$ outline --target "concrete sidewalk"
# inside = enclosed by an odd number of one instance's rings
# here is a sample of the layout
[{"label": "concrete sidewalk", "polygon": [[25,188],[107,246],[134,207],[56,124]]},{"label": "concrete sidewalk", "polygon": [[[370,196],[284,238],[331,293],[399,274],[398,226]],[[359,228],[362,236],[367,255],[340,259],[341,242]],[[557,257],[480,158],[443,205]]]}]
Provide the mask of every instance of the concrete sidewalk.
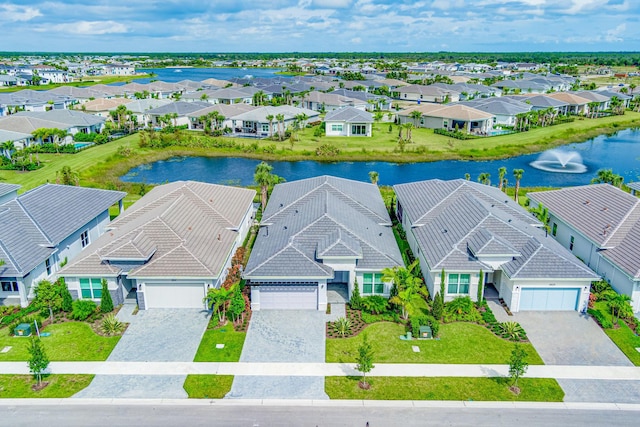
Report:
[{"label": "concrete sidewalk", "polygon": [[[327,363],[293,363],[205,362],[50,362],[48,373],[56,374],[136,375],[140,376],[200,374],[246,376],[296,376],[315,377],[360,375],[355,369],[355,364]],[[425,364],[376,364],[369,376],[444,377],[493,377],[508,376],[508,365]],[[640,367],[605,366],[530,365],[525,377],[539,378],[640,381]],[[0,374],[29,374],[27,362],[0,362]]]}]

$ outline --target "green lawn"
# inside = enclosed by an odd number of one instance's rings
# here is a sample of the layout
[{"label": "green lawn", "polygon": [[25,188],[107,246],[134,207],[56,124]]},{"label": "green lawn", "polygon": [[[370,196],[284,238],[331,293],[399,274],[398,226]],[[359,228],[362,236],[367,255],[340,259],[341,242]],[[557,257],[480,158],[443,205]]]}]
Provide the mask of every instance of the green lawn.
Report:
[{"label": "green lawn", "polygon": [[[218,329],[208,329],[206,330],[194,359],[195,362],[238,362],[241,354],[246,334],[245,332],[235,332],[231,325],[226,326]],[[220,349],[216,349],[216,344],[225,344],[224,348]]]},{"label": "green lawn", "polygon": [[93,379],[94,375],[47,375],[42,380],[50,384],[40,391],[34,391],[30,388],[36,382],[33,376],[29,375],[0,375],[0,398],[68,398],[88,386]]},{"label": "green lawn", "polygon": [[[372,345],[374,352],[374,361],[378,363],[431,363],[454,364],[507,364],[514,346],[513,343],[497,337],[483,326],[469,323],[453,323],[440,325],[440,340],[423,340],[403,341],[398,338],[405,333],[404,326],[392,323],[377,323],[367,327],[364,331]],[[358,347],[362,341],[362,333],[356,337],[327,339],[326,348],[326,362],[331,363],[354,363]],[[529,355],[528,360],[529,364],[543,364],[542,360],[531,344],[521,344]],[[420,347],[420,352],[416,353],[411,350],[413,345]]]},{"label": "green lawn", "polygon": [[234,377],[229,375],[188,375],[185,381],[183,388],[187,393],[189,398],[210,399],[219,399],[224,398],[226,394],[230,391]]},{"label": "green lawn", "polygon": [[[51,336],[41,338],[48,358],[53,361],[105,361],[119,340],[120,336],[104,337],[96,334],[88,324],[80,322],[66,322],[47,326],[43,331],[50,332]],[[0,361],[25,361],[29,359],[28,347],[31,339],[23,337],[12,337],[8,335],[8,329],[3,329],[0,333],[0,349],[6,346],[13,346],[9,353],[0,353]]]},{"label": "green lawn", "polygon": [[565,394],[555,379],[521,378],[518,383],[521,393],[517,396],[509,390],[510,379],[506,378],[433,377],[373,377],[366,379],[371,385],[370,390],[363,390],[357,385],[361,377],[325,377],[325,390],[331,399],[401,400],[452,400],[495,401],[524,401],[561,402]]},{"label": "green lawn", "polygon": [[[604,329],[604,331],[609,337],[629,359],[635,366],[640,366],[640,353],[635,349],[640,347],[640,337],[635,334],[626,324],[623,320],[619,320],[618,323],[620,327],[617,329]],[[612,320],[611,312],[606,301],[600,301],[595,303],[595,308],[599,310],[610,320]]]}]

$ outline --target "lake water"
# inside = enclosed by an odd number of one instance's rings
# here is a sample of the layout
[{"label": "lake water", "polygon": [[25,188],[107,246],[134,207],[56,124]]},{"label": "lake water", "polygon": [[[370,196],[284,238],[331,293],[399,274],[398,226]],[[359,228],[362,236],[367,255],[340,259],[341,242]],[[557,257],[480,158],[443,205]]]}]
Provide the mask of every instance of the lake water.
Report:
[{"label": "lake water", "polygon": [[[380,185],[390,185],[437,178],[444,180],[462,178],[468,172],[475,181],[480,173],[489,172],[493,184],[497,183],[498,169],[503,166],[508,170],[507,178],[510,186],[514,186],[513,169],[521,169],[525,171],[521,182],[522,186],[546,186],[561,187],[588,184],[599,168],[611,168],[616,173],[622,175],[627,182],[640,180],[640,129],[628,129],[611,136],[603,135],[582,143],[575,143],[561,147],[561,151],[576,151],[582,156],[586,169],[585,173],[571,174],[548,172],[531,167],[530,163],[539,158],[539,153],[492,161],[445,161],[403,164],[384,162],[345,162],[327,163],[312,161],[285,162],[279,161],[268,162],[274,167],[273,172],[289,181],[322,175],[330,175],[369,182],[368,171],[378,171]],[[214,183],[246,186],[253,185],[253,173],[259,160],[236,158],[177,157],[168,160],[155,162],[134,168],[121,178],[123,181],[155,184],[180,180],[193,180]]]},{"label": "lake water", "polygon": [[[247,76],[251,76],[255,78],[269,78],[276,77],[275,73],[282,70],[274,68],[173,68],[154,68],[152,69],[136,69],[136,72],[147,73],[153,73],[157,75],[152,78],[135,79],[135,82],[140,84],[149,83],[151,79],[158,80],[166,82],[178,82],[184,80],[202,81],[211,78],[222,80],[227,80],[233,78],[242,78]],[[277,77],[287,78],[291,76],[277,75]]]}]

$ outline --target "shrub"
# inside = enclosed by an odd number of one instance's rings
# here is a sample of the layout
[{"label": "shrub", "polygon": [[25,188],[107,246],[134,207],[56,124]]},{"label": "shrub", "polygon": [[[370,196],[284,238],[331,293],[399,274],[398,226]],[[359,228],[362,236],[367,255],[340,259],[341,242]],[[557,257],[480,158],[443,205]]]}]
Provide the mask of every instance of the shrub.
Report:
[{"label": "shrub", "polygon": [[598,324],[604,329],[608,329],[613,328],[613,324],[601,311],[597,309],[593,309],[589,308],[587,311],[589,315],[591,315]]},{"label": "shrub", "polygon": [[104,317],[101,327],[102,332],[108,335],[116,335],[121,333],[124,328],[124,324],[116,318],[117,317],[112,313]]},{"label": "shrub", "polygon": [[379,314],[384,313],[388,310],[389,304],[388,300],[382,296],[376,295],[372,295],[374,296],[369,296],[362,299],[362,303],[363,309],[372,314]]},{"label": "shrub", "polygon": [[342,337],[346,335],[350,334],[352,325],[350,320],[344,317],[340,317],[334,322],[333,323],[333,328],[336,333]]},{"label": "shrub", "polygon": [[420,320],[417,316],[413,316],[410,318],[410,322],[412,333],[414,337],[418,337],[419,335],[419,329],[421,325]]},{"label": "shrub", "polygon": [[102,294],[101,298],[100,311],[103,313],[108,313],[114,310],[113,302],[112,298],[108,289],[108,284],[106,279],[102,279],[101,283],[102,285]]},{"label": "shrub", "polygon": [[439,326],[440,324],[438,320],[434,318],[430,318],[429,321],[429,326],[431,327],[433,336],[434,338],[438,336],[439,332]]},{"label": "shrub", "polygon": [[87,319],[89,316],[95,312],[97,307],[95,303],[91,300],[77,300],[72,303],[72,309],[71,318],[73,319],[82,321]]},{"label": "shrub", "polygon": [[507,338],[513,341],[518,341],[522,340],[525,336],[524,329],[520,325],[520,324],[516,322],[511,321],[509,322],[505,322],[500,324],[500,329],[503,337]]},{"label": "shrub", "polygon": [[355,310],[360,310],[362,307],[362,297],[360,296],[359,285],[357,281],[357,279],[354,283],[354,287],[352,293],[349,303],[350,307]]},{"label": "shrub", "polygon": [[62,299],[61,305],[60,309],[64,312],[69,313],[72,311],[72,306],[73,300],[71,295],[66,285],[64,278],[60,278],[55,282],[58,287],[58,291]]},{"label": "shrub", "polygon": [[331,157],[336,156],[340,154],[340,149],[337,147],[331,144],[323,144],[316,149],[316,155],[318,156],[322,156]]},{"label": "shrub", "polygon": [[444,306],[442,298],[442,295],[438,292],[437,292],[432,306],[432,310],[431,312],[432,316],[436,319],[442,319]]},{"label": "shrub", "polygon": [[401,318],[397,312],[388,312],[380,314],[371,314],[364,311],[361,314],[361,318],[364,323],[369,324],[385,321],[399,323]]},{"label": "shrub", "polygon": [[468,295],[464,297],[458,297],[447,303],[444,308],[444,322],[460,321],[481,322],[482,318],[480,314],[475,307],[475,305]]},{"label": "shrub", "polygon": [[591,292],[594,293],[598,294],[608,290],[612,289],[609,283],[604,280],[599,280],[601,281],[595,281],[591,283]]}]

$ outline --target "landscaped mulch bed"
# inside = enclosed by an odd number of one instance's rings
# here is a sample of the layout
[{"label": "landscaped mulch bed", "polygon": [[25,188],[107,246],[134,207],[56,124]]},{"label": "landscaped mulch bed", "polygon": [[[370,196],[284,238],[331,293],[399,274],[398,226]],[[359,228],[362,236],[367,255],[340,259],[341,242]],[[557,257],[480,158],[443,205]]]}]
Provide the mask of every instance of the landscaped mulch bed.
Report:
[{"label": "landscaped mulch bed", "polygon": [[[347,304],[346,309],[347,318],[351,323],[351,329],[349,334],[345,334],[344,337],[345,338],[356,336],[365,328],[368,324],[363,321],[360,310],[353,310]],[[327,338],[341,338],[343,337],[334,331],[333,322],[327,322],[326,327],[326,334]]]}]

